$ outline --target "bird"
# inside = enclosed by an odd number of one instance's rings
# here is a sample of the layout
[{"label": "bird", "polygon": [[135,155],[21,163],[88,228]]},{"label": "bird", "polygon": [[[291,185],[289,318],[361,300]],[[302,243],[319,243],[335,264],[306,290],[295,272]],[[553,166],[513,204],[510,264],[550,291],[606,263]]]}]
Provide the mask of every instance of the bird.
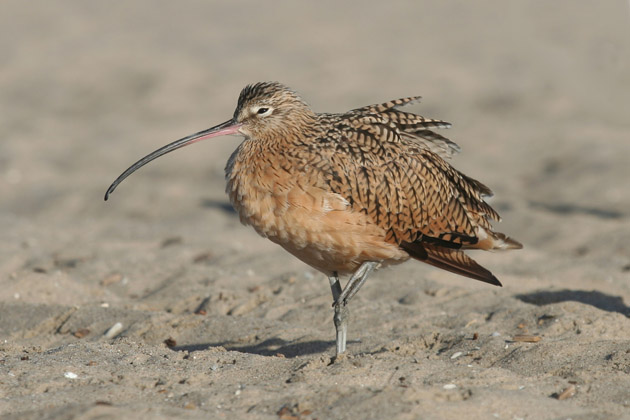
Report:
[{"label": "bird", "polygon": [[[493,194],[487,186],[455,169],[448,160],[461,150],[456,143],[439,134],[435,130],[452,127],[449,122],[424,117],[401,109],[419,101],[419,95],[353,109],[344,113],[315,113],[297,92],[278,82],[260,82],[248,85],[241,91],[233,117],[224,123],[177,140],[147,155],[129,167],[107,189],[105,200],[125,178],[151,161],[172,151],[205,139],[226,135],[239,135],[245,138],[228,159],[225,171],[227,194],[242,223],[253,227],[258,234],[271,240],[305,263],[326,275],[332,292],[336,335],[336,359],[345,354],[349,313],[348,304],[375,269],[415,259],[447,271],[498,286],[502,284],[491,272],[477,263],[463,251],[470,250],[505,250],[523,248],[520,243],[504,234],[492,230],[491,221],[501,221],[498,213],[484,200]],[[350,277],[343,289],[339,277]]]}]

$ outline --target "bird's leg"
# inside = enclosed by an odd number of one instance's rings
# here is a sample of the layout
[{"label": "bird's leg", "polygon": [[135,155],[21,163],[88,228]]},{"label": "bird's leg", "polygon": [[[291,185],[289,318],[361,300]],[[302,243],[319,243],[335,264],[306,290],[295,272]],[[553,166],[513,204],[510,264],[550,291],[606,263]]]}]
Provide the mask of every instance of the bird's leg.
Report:
[{"label": "bird's leg", "polygon": [[[349,315],[349,311],[346,305],[335,305],[335,313],[333,318],[336,330],[336,357],[345,352],[346,348],[347,326]],[[342,291],[338,276],[335,271],[332,276],[329,276],[329,280],[334,302],[338,301]]]},{"label": "bird's leg", "polygon": [[377,262],[369,261],[363,263],[355,273],[351,277],[342,292],[336,300],[334,304],[336,306],[341,304],[346,305],[359,290],[365,282],[370,273],[380,264]]},{"label": "bird's leg", "polygon": [[349,310],[346,303],[354,296],[365,282],[370,273],[378,266],[379,262],[365,262],[359,268],[351,277],[344,289],[342,290],[336,271],[329,279],[331,289],[333,296],[333,304],[335,313],[333,318],[336,330],[336,358],[346,351],[347,328],[349,316]]},{"label": "bird's leg", "polygon": [[341,295],[342,291],[340,283],[337,272],[333,272],[333,274],[327,278],[329,278],[329,280],[331,289],[333,297],[333,301],[337,301],[338,297]]}]

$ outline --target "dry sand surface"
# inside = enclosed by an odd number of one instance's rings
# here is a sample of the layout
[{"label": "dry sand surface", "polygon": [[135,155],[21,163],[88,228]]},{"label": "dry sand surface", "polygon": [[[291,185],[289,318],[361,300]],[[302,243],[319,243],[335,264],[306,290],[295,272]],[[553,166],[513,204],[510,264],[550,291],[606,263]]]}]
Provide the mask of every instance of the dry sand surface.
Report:
[{"label": "dry sand surface", "polygon": [[[0,414],[7,419],[237,419],[630,419],[630,6],[625,1],[349,2],[64,1],[31,3],[19,0],[3,0],[0,8]],[[338,112],[403,96],[424,95],[413,111],[455,123],[447,134],[463,148],[453,165],[494,188],[493,203],[505,220],[496,227],[525,243],[522,251],[474,254],[505,284],[500,289],[413,262],[376,272],[351,303],[348,357],[331,364],[335,341],[328,279],[239,223],[224,194],[223,166],[240,139],[223,138],[201,143],[159,159],[126,180],[106,204],[102,198],[108,184],[134,160],[166,143],[229,119],[244,84],[275,79],[297,89],[316,111]]]}]

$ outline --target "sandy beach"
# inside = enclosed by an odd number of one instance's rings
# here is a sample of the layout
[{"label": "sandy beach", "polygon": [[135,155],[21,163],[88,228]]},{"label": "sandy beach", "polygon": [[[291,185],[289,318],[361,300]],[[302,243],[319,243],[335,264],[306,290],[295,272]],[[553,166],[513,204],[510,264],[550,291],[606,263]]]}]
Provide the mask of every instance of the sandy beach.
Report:
[{"label": "sandy beach", "polygon": [[[2,419],[507,419],[630,419],[630,4],[626,2],[553,1],[403,2],[259,2],[145,1],[121,3],[71,1],[34,4],[5,0],[0,7],[0,413]],[[352,301],[347,356],[333,364],[335,339],[328,279],[240,223],[225,194],[224,165],[241,138],[224,137],[200,143],[158,159],[126,180],[106,203],[102,198],[109,184],[136,159],[174,140],[230,119],[241,89],[249,83],[274,79],[294,88],[317,112],[339,112],[408,95],[424,96],[411,111],[454,123],[445,134],[462,148],[451,164],[494,190],[491,202],[504,219],[494,227],[524,243],[522,251],[471,254],[503,282],[500,289],[412,261],[376,272]]]}]

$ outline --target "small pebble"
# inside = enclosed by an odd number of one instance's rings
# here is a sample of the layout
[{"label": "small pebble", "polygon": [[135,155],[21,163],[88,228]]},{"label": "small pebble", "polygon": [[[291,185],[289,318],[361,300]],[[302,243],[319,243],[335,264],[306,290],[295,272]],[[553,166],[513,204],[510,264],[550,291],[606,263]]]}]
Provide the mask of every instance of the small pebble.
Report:
[{"label": "small pebble", "polygon": [[534,343],[538,342],[542,339],[540,336],[528,335],[516,335],[513,337],[513,341],[520,342],[529,342]]},{"label": "small pebble", "polygon": [[448,390],[456,389],[457,387],[457,385],[455,384],[447,384],[443,386],[443,389]]},{"label": "small pebble", "polygon": [[575,395],[576,393],[576,389],[575,385],[571,384],[557,396],[558,401],[559,400],[564,400],[569,398]]},{"label": "small pebble", "polygon": [[115,337],[121,332],[122,332],[123,327],[122,323],[118,322],[108,329],[104,335],[106,338],[111,339]]},{"label": "small pebble", "polygon": [[77,379],[78,377],[78,375],[72,372],[69,371],[64,373],[64,377],[70,379]]},{"label": "small pebble", "polygon": [[496,331],[492,333],[491,336],[493,337],[497,337],[501,336],[501,333],[500,333]]},{"label": "small pebble", "polygon": [[204,252],[197,255],[193,258],[193,262],[196,263],[203,263],[211,261],[214,257],[213,253],[209,252]]},{"label": "small pebble", "polygon": [[167,238],[162,241],[161,246],[163,248],[175,245],[178,245],[183,243],[183,241],[182,237],[176,236],[175,237],[171,237]]},{"label": "small pebble", "polygon": [[101,285],[103,286],[107,286],[121,282],[123,279],[123,275],[119,273],[114,273],[107,276],[101,280]]},{"label": "small pebble", "polygon": [[455,352],[451,357],[451,359],[455,359],[463,355],[463,352],[459,351],[457,352]]},{"label": "small pebble", "polygon": [[74,336],[78,338],[82,338],[86,336],[90,333],[90,330],[86,328],[80,328],[73,333]]}]

